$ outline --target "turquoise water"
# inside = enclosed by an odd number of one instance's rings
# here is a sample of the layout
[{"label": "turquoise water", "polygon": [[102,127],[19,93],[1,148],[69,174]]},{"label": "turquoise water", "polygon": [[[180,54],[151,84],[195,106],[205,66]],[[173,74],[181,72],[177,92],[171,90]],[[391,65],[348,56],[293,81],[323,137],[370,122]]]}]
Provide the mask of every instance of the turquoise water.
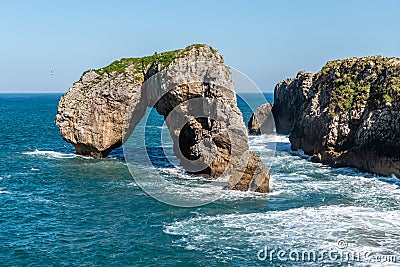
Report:
[{"label": "turquoise water", "polygon": [[[338,266],[340,262],[345,266],[394,266],[400,262],[400,184],[397,178],[375,176],[347,168],[333,169],[312,163],[303,154],[291,151],[287,137],[280,136],[275,140],[277,150],[274,158],[264,158],[271,166],[273,193],[266,195],[246,192],[216,191],[220,198],[216,202],[196,208],[183,208],[166,205],[151,198],[138,187],[128,171],[121,149],[116,150],[106,159],[97,160],[76,156],[72,146],[62,140],[54,123],[59,94],[5,95],[0,95],[0,221],[0,266],[175,266]],[[289,251],[328,250],[338,246],[338,241],[347,243],[347,251],[368,252],[371,257],[363,257],[358,261],[333,260],[328,258],[307,262],[276,258],[263,260],[259,252],[266,247]],[[261,151],[270,140],[265,136],[249,138],[252,149]],[[180,169],[159,166],[172,177],[179,179],[186,176]],[[246,122],[251,114],[241,103]],[[396,264],[388,255],[396,255]]]}]

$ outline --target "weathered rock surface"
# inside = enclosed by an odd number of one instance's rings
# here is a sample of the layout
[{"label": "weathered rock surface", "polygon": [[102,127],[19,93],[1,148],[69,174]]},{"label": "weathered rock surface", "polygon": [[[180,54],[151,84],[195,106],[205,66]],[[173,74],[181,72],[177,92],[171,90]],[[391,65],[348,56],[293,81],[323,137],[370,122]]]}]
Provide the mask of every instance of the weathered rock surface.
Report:
[{"label": "weathered rock surface", "polygon": [[[400,59],[375,56],[361,58],[351,58],[329,62],[313,78],[313,82],[307,98],[299,109],[301,114],[295,125],[290,137],[293,150],[301,149],[307,154],[313,156],[313,160],[322,162],[335,167],[354,167],[381,175],[389,175],[394,174],[400,178]],[[290,95],[286,97],[292,99]]]},{"label": "weathered rock surface", "polygon": [[235,93],[230,71],[217,51],[206,45],[194,45],[181,50],[167,52],[139,59],[121,59],[102,69],[85,73],[79,81],[75,83],[60,101],[56,122],[64,139],[74,145],[77,153],[94,157],[105,157],[113,149],[121,145],[129,136],[144,114],[146,106],[155,108],[159,114],[163,115],[174,142],[174,153],[180,160],[182,165],[188,172],[206,175],[213,179],[227,175],[231,177],[228,183],[227,189],[246,190],[261,192],[269,192],[269,172],[256,153],[249,151],[247,131],[240,111],[237,106]]},{"label": "weathered rock surface", "polygon": [[252,134],[256,135],[263,134],[268,134],[273,133],[275,128],[275,124],[272,112],[272,107],[273,105],[269,103],[265,103],[256,109],[256,110],[252,115],[248,123],[248,125],[249,133]]},{"label": "weathered rock surface", "polygon": [[[237,167],[236,168],[228,182],[226,189],[246,191],[248,190],[262,193],[270,191],[269,183],[269,179],[270,175],[269,170],[264,164],[260,164],[261,160],[255,151],[246,151],[243,156],[238,159],[243,160],[238,164],[234,165],[234,166],[239,166],[239,168]],[[248,162],[244,167],[243,162]],[[265,177],[268,177],[268,183],[267,180]]]},{"label": "weathered rock surface", "polygon": [[130,107],[131,109],[132,119],[138,122],[145,112],[146,107],[145,102],[141,101],[140,83],[131,75],[124,73],[107,73],[100,76],[94,71],[89,71],[84,74],[79,81],[75,83],[61,99],[59,103],[58,112],[56,118],[56,122],[63,138],[68,142],[74,145],[77,154],[98,158],[105,157],[114,149],[122,145],[122,130],[126,122],[124,117]]},{"label": "weathered rock surface", "polygon": [[276,128],[276,132],[279,134],[290,134],[294,126],[295,122],[299,119],[303,104],[307,100],[309,96],[309,92],[312,85],[312,73],[303,71],[300,71],[295,78],[286,79],[280,82],[275,86],[274,93],[274,103],[272,108],[272,112],[274,117]]}]

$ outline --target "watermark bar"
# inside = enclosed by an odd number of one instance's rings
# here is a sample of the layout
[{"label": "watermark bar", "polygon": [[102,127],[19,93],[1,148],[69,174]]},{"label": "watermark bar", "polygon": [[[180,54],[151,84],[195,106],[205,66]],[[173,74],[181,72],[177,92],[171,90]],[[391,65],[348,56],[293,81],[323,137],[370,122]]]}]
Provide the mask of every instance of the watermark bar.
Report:
[{"label": "watermark bar", "polygon": [[295,262],[299,263],[304,262],[331,262],[342,263],[361,262],[369,263],[373,262],[380,263],[396,263],[400,261],[400,256],[389,254],[380,254],[369,251],[348,250],[347,242],[344,240],[338,240],[335,248],[323,249],[298,250],[296,249],[280,249],[266,245],[256,253],[259,261],[274,262]]}]

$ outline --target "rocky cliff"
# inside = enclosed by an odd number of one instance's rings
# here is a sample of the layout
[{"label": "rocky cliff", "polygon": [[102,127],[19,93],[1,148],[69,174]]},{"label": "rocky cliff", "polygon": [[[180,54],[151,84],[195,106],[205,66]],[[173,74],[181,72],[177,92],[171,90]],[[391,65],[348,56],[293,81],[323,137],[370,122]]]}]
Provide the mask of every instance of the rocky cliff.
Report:
[{"label": "rocky cliff", "polygon": [[208,45],[193,45],[184,49],[157,54],[147,57],[118,60],[103,69],[87,71],[68,91],[60,100],[56,122],[64,139],[74,145],[77,153],[94,157],[105,157],[113,149],[123,144],[143,116],[147,107],[154,107],[159,114],[163,115],[174,143],[174,153],[180,160],[182,165],[188,172],[206,175],[213,179],[227,175],[231,177],[227,185],[228,189],[248,190],[263,192],[269,192],[269,172],[256,153],[249,151],[246,128],[240,111],[237,106],[234,88],[229,68],[224,64],[222,56]]},{"label": "rocky cliff", "polygon": [[309,97],[309,92],[312,85],[312,73],[303,71],[300,71],[295,78],[291,78],[283,80],[276,85],[274,91],[274,104],[272,108],[272,112],[274,117],[276,128],[276,132],[279,134],[290,134],[294,126],[294,123],[299,119],[303,104]]},{"label": "rocky cliff", "polygon": [[313,76],[312,85],[308,92],[306,99],[292,94],[287,94],[286,99],[293,99],[304,100],[300,108],[296,107],[300,115],[294,125],[290,138],[293,150],[301,149],[307,154],[313,156],[313,160],[322,162],[335,167],[354,167],[381,175],[389,175],[394,174],[400,178],[400,59],[376,56],[360,58],[351,58],[329,62],[317,73]]}]

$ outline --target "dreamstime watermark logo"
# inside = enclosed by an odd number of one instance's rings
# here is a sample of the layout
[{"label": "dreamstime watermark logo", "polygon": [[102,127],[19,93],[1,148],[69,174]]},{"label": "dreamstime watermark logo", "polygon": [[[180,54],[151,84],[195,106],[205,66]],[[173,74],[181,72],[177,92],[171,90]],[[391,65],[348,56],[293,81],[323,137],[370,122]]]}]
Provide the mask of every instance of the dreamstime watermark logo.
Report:
[{"label": "dreamstime watermark logo", "polygon": [[[247,128],[243,118],[247,121],[253,112],[262,104],[267,102],[263,93],[246,75],[221,63],[199,61],[191,62],[183,61],[152,75],[141,85],[141,96],[153,113],[147,112],[140,121],[131,114],[144,112],[138,101],[133,101],[127,109],[125,121],[129,122],[123,133],[123,149],[128,168],[136,183],[149,195],[160,201],[174,206],[189,207],[200,206],[213,202],[223,196],[218,192],[228,184],[234,165],[237,173],[244,172],[249,160],[245,153],[247,144]],[[271,140],[256,152],[265,159],[271,159],[263,162],[269,167],[275,154],[274,131],[270,136]],[[217,169],[218,176],[211,179],[196,175],[190,176],[181,174],[185,172],[196,174],[210,172]],[[154,110],[163,117],[163,121],[155,124]],[[276,128],[273,119],[269,121],[271,128]],[[239,93],[242,91],[250,91],[254,94]],[[239,104],[243,112],[243,116],[238,108]]]},{"label": "dreamstime watermark logo", "polygon": [[288,249],[280,249],[266,245],[256,253],[259,261],[271,262],[290,262],[305,263],[309,262],[320,263],[338,263],[336,264],[355,263],[397,263],[400,258],[392,254],[381,254],[368,251],[350,249],[346,240],[341,239],[337,241],[336,246],[326,249],[312,249],[308,250]]}]

